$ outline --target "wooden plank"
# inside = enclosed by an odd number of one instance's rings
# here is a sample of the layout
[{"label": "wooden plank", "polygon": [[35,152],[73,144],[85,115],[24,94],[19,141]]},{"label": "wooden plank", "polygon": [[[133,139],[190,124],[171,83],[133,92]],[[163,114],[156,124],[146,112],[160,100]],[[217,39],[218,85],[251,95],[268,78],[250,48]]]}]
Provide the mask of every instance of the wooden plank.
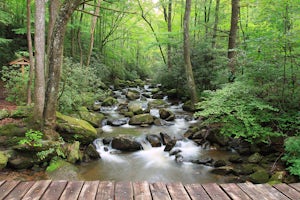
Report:
[{"label": "wooden plank", "polygon": [[205,200],[209,200],[211,199],[204,189],[200,184],[186,184],[185,187],[188,193],[192,200],[200,200],[198,199]]},{"label": "wooden plank", "polygon": [[300,183],[293,183],[291,184],[288,185],[292,187],[295,189],[299,192],[300,192]]},{"label": "wooden plank", "polygon": [[136,182],[132,183],[133,187],[134,197],[135,200],[152,200],[150,189],[150,187],[148,183],[149,182],[143,181],[141,182]]},{"label": "wooden plank", "polygon": [[260,190],[252,183],[250,182],[246,182],[248,183],[239,183],[237,184],[248,196],[254,200],[264,200],[262,199],[269,200],[264,195],[264,193]]},{"label": "wooden plank", "polygon": [[205,190],[211,198],[213,200],[230,200],[230,199],[224,191],[215,183],[207,183],[209,184],[204,184],[202,185]]},{"label": "wooden plank", "polygon": [[45,192],[41,199],[42,200],[55,200],[59,199],[65,188],[67,184],[67,181],[63,180],[59,181],[52,181],[51,183]]},{"label": "wooden plank", "polygon": [[0,182],[0,186],[6,181],[3,180],[1,181]]},{"label": "wooden plank", "polygon": [[190,200],[190,198],[188,194],[187,193],[187,192],[182,184],[183,183],[168,183],[167,186],[167,188],[171,197],[171,199],[182,200]]},{"label": "wooden plank", "polygon": [[227,194],[234,200],[251,200],[251,198],[239,187],[235,184],[234,183],[231,183],[227,184],[220,184],[220,185]]},{"label": "wooden plank", "polygon": [[150,184],[150,189],[152,196],[153,200],[171,200],[170,196],[169,195],[168,191],[165,184],[160,182],[158,182]]},{"label": "wooden plank", "polygon": [[21,182],[8,194],[5,198],[5,200],[18,200],[22,198],[32,186],[35,183],[32,181],[30,182]]},{"label": "wooden plank", "polygon": [[83,181],[69,181],[67,185],[60,198],[62,200],[64,200],[77,199],[80,193],[82,187],[84,183]]},{"label": "wooden plank", "polygon": [[19,181],[6,181],[5,183],[1,185],[0,190],[0,199],[4,199],[4,197],[8,195],[10,191],[11,191],[21,182]]},{"label": "wooden plank", "polygon": [[85,182],[81,190],[78,200],[84,200],[95,199],[97,192],[98,187],[99,185],[99,181],[85,181]]},{"label": "wooden plank", "polygon": [[125,181],[121,181],[123,182],[117,182],[115,186],[115,200],[125,200],[123,199],[129,200],[133,200],[133,191],[131,182]]},{"label": "wooden plank", "polygon": [[114,182],[106,181],[102,181],[101,183],[100,181],[98,188],[96,198],[96,200],[113,200],[114,198],[114,194],[115,186]]},{"label": "wooden plank", "polygon": [[285,195],[291,199],[300,199],[300,193],[295,189],[284,183],[280,184],[277,184],[272,187],[276,188],[276,189],[281,192]]},{"label": "wooden plank", "polygon": [[276,190],[277,189],[271,187],[270,185],[266,184],[260,184],[256,185],[256,187],[261,190],[264,194],[264,197],[268,197],[266,198],[271,199],[277,200],[275,199],[282,200],[289,200],[289,198],[288,198],[280,192]]},{"label": "wooden plank", "polygon": [[51,182],[51,180],[39,180],[41,181],[36,181],[32,187],[30,189],[25,195],[23,198],[23,200],[36,200],[40,199],[43,194],[50,184]]}]

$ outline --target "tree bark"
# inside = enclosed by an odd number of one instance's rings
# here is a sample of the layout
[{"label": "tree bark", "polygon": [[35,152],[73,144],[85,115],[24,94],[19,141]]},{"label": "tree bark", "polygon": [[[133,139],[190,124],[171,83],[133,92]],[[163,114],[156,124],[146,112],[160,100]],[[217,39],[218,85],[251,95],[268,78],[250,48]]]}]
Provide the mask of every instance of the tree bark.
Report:
[{"label": "tree bark", "polygon": [[32,81],[34,74],[34,63],[33,48],[31,32],[31,10],[30,3],[31,5],[31,0],[27,0],[27,35],[28,47],[30,63],[29,77],[27,85],[27,105],[30,105],[32,102],[32,93],[31,91]]},{"label": "tree bark", "polygon": [[197,95],[193,72],[190,57],[190,51],[189,26],[191,7],[191,0],[186,0],[186,3],[184,17],[184,29],[183,33],[184,41],[183,47],[184,53],[183,53],[185,65],[185,69],[187,78],[187,82],[190,94],[191,99],[192,107],[194,110],[194,105],[197,101]]},{"label": "tree bark", "polygon": [[95,29],[97,22],[97,21],[100,11],[101,0],[98,0],[97,6],[96,6],[95,10],[95,14],[92,19],[92,21],[90,33],[90,38],[89,51],[87,57],[87,61],[86,66],[88,67],[90,65],[90,61],[91,57],[94,44],[94,37]]},{"label": "tree bark", "polygon": [[48,59],[49,71],[47,77],[48,80],[47,83],[46,95],[44,111],[44,121],[46,130],[52,130],[55,128],[56,118],[56,111],[58,94],[59,90],[59,86],[61,71],[61,65],[62,65],[64,37],[65,35],[67,24],[72,14],[75,10],[80,4],[84,0],[77,0],[69,1],[71,0],[66,0],[62,2],[60,10],[55,22],[49,47],[50,49]]},{"label": "tree bark", "polygon": [[238,26],[239,2],[239,0],[232,0],[231,3],[232,7],[231,20],[231,24],[229,36],[228,47],[228,52],[229,66],[230,74],[229,78],[229,82],[233,82],[235,77],[236,56],[236,42]]},{"label": "tree bark", "polygon": [[216,42],[217,34],[219,19],[219,12],[220,0],[216,0],[215,14],[215,18],[213,30],[212,41],[212,48],[215,49],[216,47]]},{"label": "tree bark", "polygon": [[36,0],[35,17],[35,35],[34,39],[35,41],[35,60],[36,58],[35,67],[35,85],[34,92],[35,90],[34,103],[34,121],[42,127],[43,117],[43,113],[45,98],[45,77],[44,73],[45,67],[45,0]]},{"label": "tree bark", "polygon": [[170,70],[172,67],[172,54],[171,39],[172,39],[171,35],[172,31],[172,0],[169,0],[168,7],[168,15],[167,19],[168,29],[168,34],[169,32],[168,38],[169,42],[168,40],[167,51],[167,58],[168,56],[167,61],[168,69]]}]

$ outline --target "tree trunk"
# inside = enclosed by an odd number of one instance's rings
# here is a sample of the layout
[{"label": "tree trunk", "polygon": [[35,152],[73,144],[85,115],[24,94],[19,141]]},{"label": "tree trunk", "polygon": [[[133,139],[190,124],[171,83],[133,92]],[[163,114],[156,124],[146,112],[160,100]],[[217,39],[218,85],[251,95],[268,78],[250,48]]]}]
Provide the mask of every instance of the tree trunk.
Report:
[{"label": "tree trunk", "polygon": [[232,0],[231,3],[232,7],[231,20],[231,26],[229,35],[228,50],[229,68],[230,71],[229,82],[233,82],[235,78],[235,74],[236,56],[236,42],[238,26],[238,22],[239,6],[239,0]]},{"label": "tree trunk", "polygon": [[45,77],[44,73],[45,67],[45,0],[36,0],[35,17],[35,52],[35,60],[36,58],[35,67],[35,87],[34,89],[35,93],[34,100],[34,120],[42,127],[43,112],[45,99]]},{"label": "tree trunk", "polygon": [[[83,64],[83,49],[81,43],[81,28],[79,25],[77,32],[77,37],[78,45],[80,53],[80,65],[82,68]],[[82,24],[83,18],[83,12],[81,12],[80,15],[80,19],[79,24]],[[82,5],[82,10],[84,10],[85,6],[84,2]]]},{"label": "tree trunk", "polygon": [[97,19],[99,15],[100,11],[101,0],[98,0],[98,2],[95,9],[95,15],[93,16],[92,21],[90,33],[90,40],[89,51],[87,57],[87,61],[86,65],[87,67],[89,66],[91,57],[94,44],[94,38],[95,28],[97,23]]},{"label": "tree trunk", "polygon": [[168,7],[168,16],[167,20],[168,28],[168,34],[169,32],[168,39],[169,39],[167,47],[167,55],[168,59],[167,61],[168,69],[170,70],[172,67],[172,53],[171,42],[172,36],[171,38],[172,28],[172,0],[169,0]]},{"label": "tree trunk", "polygon": [[212,48],[214,49],[216,48],[216,44],[217,32],[219,20],[219,10],[220,0],[216,0],[215,14],[215,18],[213,30],[212,41]]},{"label": "tree trunk", "polygon": [[32,93],[31,91],[32,81],[34,74],[34,64],[33,47],[31,33],[31,10],[30,3],[31,5],[31,0],[27,0],[27,33],[28,49],[29,53],[30,63],[29,77],[27,87],[27,105],[30,105],[32,102]]},{"label": "tree trunk", "polygon": [[192,67],[190,57],[190,50],[189,31],[189,26],[191,7],[191,0],[186,0],[186,4],[184,18],[184,32],[183,30],[184,43],[183,47],[184,53],[183,53],[185,65],[185,69],[187,78],[187,82],[189,89],[191,99],[192,107],[193,109],[194,107],[194,105],[197,101],[197,96],[196,87],[194,79]]},{"label": "tree trunk", "polygon": [[50,44],[49,45],[50,49],[48,59],[49,71],[47,76],[48,82],[46,91],[46,95],[44,113],[44,117],[45,129],[50,130],[55,128],[56,118],[56,113],[57,101],[59,89],[59,85],[61,72],[61,68],[63,55],[63,50],[64,38],[66,30],[67,24],[72,14],[82,1],[83,0],[75,0],[71,1],[69,0],[65,0],[62,4],[57,18],[55,22]]}]

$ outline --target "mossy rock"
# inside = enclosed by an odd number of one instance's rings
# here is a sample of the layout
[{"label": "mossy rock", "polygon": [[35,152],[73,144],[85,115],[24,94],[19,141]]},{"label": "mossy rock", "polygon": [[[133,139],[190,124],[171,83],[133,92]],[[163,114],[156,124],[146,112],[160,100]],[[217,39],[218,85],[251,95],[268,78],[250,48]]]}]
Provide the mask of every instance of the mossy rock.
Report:
[{"label": "mossy rock", "polygon": [[165,101],[162,99],[156,99],[150,102],[149,103],[149,107],[152,108],[165,107],[167,105],[166,101]]},{"label": "mossy rock", "polygon": [[0,151],[0,170],[6,167],[8,161],[8,157],[7,156],[4,152]]},{"label": "mossy rock", "polygon": [[0,112],[0,120],[5,118],[9,117],[10,114],[9,114],[8,110],[4,109],[1,109]]},{"label": "mossy rock", "polygon": [[247,161],[250,163],[258,163],[262,160],[263,156],[258,153],[255,153],[253,154],[249,157]]},{"label": "mossy rock", "polygon": [[12,112],[11,115],[12,118],[26,118],[30,116],[33,112],[33,107],[31,106],[18,106],[17,109]]},{"label": "mossy rock", "polygon": [[103,114],[99,113],[89,112],[87,108],[83,107],[81,108],[80,108],[79,112],[80,118],[88,122],[96,128],[100,127],[102,121],[105,117]]},{"label": "mossy rock", "polygon": [[78,174],[78,169],[73,165],[72,164],[61,159],[59,159],[55,158],[57,159],[52,159],[49,166],[48,166],[46,170],[46,174],[48,175],[49,179],[54,180],[80,180],[80,178]]},{"label": "mossy rock", "polygon": [[112,106],[118,103],[118,100],[112,97],[108,97],[102,102],[102,106]]},{"label": "mossy rock", "polygon": [[132,100],[139,99],[140,95],[138,91],[129,90],[126,94],[127,99]]},{"label": "mossy rock", "polygon": [[131,102],[133,103],[129,103],[128,106],[128,111],[134,113],[135,115],[142,114],[143,114],[144,110],[143,112],[142,104],[135,102]]},{"label": "mossy rock", "polygon": [[92,142],[97,138],[97,131],[91,124],[84,120],[79,119],[64,115],[58,112],[56,113],[57,119],[57,130],[63,138],[65,141],[69,142],[78,141],[82,144],[88,144]]},{"label": "mossy rock", "polygon": [[278,171],[274,173],[271,177],[269,181],[269,182],[273,182],[282,183],[282,182],[284,179],[286,175],[286,172],[284,171]]},{"label": "mossy rock", "polygon": [[269,178],[269,175],[267,171],[263,169],[261,169],[257,171],[249,176],[251,182],[255,183],[256,184],[260,184],[268,182]]},{"label": "mossy rock", "polygon": [[80,143],[77,141],[76,140],[73,144],[69,144],[66,149],[67,149],[66,152],[67,150],[66,155],[67,153],[66,157],[67,155],[67,161],[74,164],[81,161],[83,156],[80,150]]},{"label": "mossy rock", "polygon": [[129,121],[129,124],[132,125],[138,125],[153,124],[154,120],[153,116],[149,114],[139,114],[141,115],[136,115],[132,117]]},{"label": "mossy rock", "polygon": [[22,125],[17,125],[19,124],[10,123],[12,124],[8,124],[1,126],[0,127],[0,136],[8,136],[12,137],[14,136],[23,137],[25,134],[27,130],[27,128]]},{"label": "mossy rock", "polygon": [[169,99],[173,99],[177,98],[177,90],[176,89],[173,89],[169,90],[166,92]]},{"label": "mossy rock", "polygon": [[193,106],[191,101],[186,101],[188,102],[185,102],[183,106],[182,107],[182,108],[184,111],[193,112],[195,111],[195,106]]}]

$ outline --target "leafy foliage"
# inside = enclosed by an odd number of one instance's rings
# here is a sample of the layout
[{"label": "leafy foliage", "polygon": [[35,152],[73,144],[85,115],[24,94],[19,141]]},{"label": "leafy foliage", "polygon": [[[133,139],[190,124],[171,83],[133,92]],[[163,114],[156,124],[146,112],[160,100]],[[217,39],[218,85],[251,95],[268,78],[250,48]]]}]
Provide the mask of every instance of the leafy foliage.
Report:
[{"label": "leafy foliage", "polygon": [[285,140],[285,145],[284,143],[285,149],[285,154],[283,158],[287,163],[289,167],[287,168],[290,172],[291,174],[300,176],[300,137],[298,136],[293,136],[295,137],[290,137]]},{"label": "leafy foliage", "polygon": [[39,131],[30,129],[31,130],[28,130],[25,134],[25,138],[19,141],[19,144],[26,144],[30,146],[31,147],[41,147],[42,145],[42,141],[43,133]]},{"label": "leafy foliage", "polygon": [[14,102],[20,105],[26,102],[26,96],[28,77],[28,67],[25,67],[25,71],[23,75],[20,70],[17,66],[13,66],[9,67],[3,66],[1,72],[2,76],[1,78],[5,83],[5,88],[7,89],[8,95],[7,100],[13,102]]},{"label": "leafy foliage", "polygon": [[240,137],[250,142],[267,142],[270,136],[281,136],[280,132],[273,131],[271,123],[274,119],[273,116],[278,110],[257,97],[254,89],[240,81],[237,81],[231,84],[227,84],[221,89],[214,91],[207,91],[205,94],[206,96],[202,102],[196,106],[201,110],[194,115],[207,118],[206,123],[217,123],[222,124],[221,132],[228,136]]}]

